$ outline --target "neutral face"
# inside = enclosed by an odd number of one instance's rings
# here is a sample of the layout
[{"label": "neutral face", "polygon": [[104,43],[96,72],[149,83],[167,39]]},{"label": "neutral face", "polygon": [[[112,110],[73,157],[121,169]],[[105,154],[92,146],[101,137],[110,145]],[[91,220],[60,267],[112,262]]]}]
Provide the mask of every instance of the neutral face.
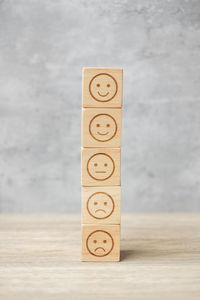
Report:
[{"label": "neutral face", "polygon": [[95,218],[98,219],[104,219],[108,217],[113,213],[114,207],[114,202],[111,196],[108,194],[104,192],[97,192],[90,196],[87,202],[87,209],[90,215]]},{"label": "neutral face", "polygon": [[109,74],[105,73],[100,73],[92,78],[89,85],[89,91],[91,95],[96,101],[103,102],[107,102],[113,99],[117,93],[118,87],[117,82],[114,77]]},{"label": "neutral face", "polygon": [[111,177],[114,171],[115,167],[114,161],[113,160],[108,154],[102,153],[98,153],[94,155],[88,160],[87,167],[88,174],[94,179],[100,181],[106,180],[107,179]]},{"label": "neutral face", "polygon": [[112,251],[114,244],[113,238],[112,237],[108,232],[101,230],[97,230],[93,232],[88,236],[86,243],[87,248],[90,253],[91,254],[95,256],[102,257],[107,255]]},{"label": "neutral face", "polygon": [[101,142],[105,142],[110,140],[116,135],[117,129],[117,124],[114,118],[111,116],[107,114],[97,114],[90,122],[89,127],[89,131],[92,137],[96,140]]}]

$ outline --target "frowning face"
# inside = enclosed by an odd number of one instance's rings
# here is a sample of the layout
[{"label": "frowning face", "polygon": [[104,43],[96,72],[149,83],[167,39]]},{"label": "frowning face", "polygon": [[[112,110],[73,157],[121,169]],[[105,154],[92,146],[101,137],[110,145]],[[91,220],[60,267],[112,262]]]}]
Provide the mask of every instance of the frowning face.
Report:
[{"label": "frowning face", "polygon": [[98,219],[104,219],[108,217],[113,213],[114,207],[114,202],[111,196],[108,194],[104,192],[96,192],[90,196],[87,202],[87,209],[90,215],[95,218]]},{"label": "frowning face", "polygon": [[88,236],[86,243],[87,248],[90,253],[91,254],[98,257],[102,257],[108,255],[112,250],[114,246],[114,242],[112,236],[108,232],[101,230],[97,230],[93,232]]},{"label": "frowning face", "polygon": [[114,98],[117,93],[118,89],[118,87],[117,82],[114,77],[109,74],[105,73],[100,73],[92,78],[89,85],[89,91],[91,95],[96,101],[103,102],[107,102]]},{"label": "frowning face", "polygon": [[87,168],[88,174],[94,179],[99,181],[103,181],[111,177],[115,169],[115,165],[113,160],[108,154],[102,153],[97,153],[90,157],[89,161],[88,159]]},{"label": "frowning face", "polygon": [[89,127],[89,131],[92,137],[96,140],[101,142],[105,142],[110,140],[116,135],[117,129],[117,124],[115,120],[111,115],[107,114],[97,114],[90,122]]}]

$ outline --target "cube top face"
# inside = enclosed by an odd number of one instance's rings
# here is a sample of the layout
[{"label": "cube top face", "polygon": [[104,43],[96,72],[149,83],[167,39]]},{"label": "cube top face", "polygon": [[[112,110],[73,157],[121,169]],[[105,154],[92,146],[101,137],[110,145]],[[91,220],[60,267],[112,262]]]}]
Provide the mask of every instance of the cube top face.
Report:
[{"label": "cube top face", "polygon": [[119,148],[83,148],[82,151],[82,164],[81,162],[82,169],[81,176],[82,186],[120,186],[120,178],[121,152]]},{"label": "cube top face", "polygon": [[122,96],[123,74],[123,70],[116,68],[83,68],[82,103],[83,107],[102,107],[106,108],[110,107],[121,108],[122,106]]},{"label": "cube top face", "polygon": [[120,225],[82,225],[82,261],[119,261],[120,257],[120,246],[119,248],[120,240]]},{"label": "cube top face", "polygon": [[116,147],[116,148],[121,146],[121,109],[110,109],[88,108],[82,110],[82,146],[85,147]]},{"label": "cube top face", "polygon": [[121,191],[121,187],[114,186],[110,187],[82,187],[82,223],[85,224],[120,224],[120,213]]}]

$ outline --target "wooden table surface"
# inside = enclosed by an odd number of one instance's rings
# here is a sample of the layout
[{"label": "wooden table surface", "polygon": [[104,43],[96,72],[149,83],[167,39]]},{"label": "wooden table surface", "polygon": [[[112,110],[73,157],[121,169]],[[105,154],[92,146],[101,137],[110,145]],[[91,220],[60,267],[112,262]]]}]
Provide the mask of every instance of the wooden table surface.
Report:
[{"label": "wooden table surface", "polygon": [[97,299],[141,299],[150,300],[165,299],[186,300],[200,299],[200,214],[134,214],[122,216],[121,239],[121,263],[102,263],[80,262],[80,242],[81,238],[80,229],[80,216],[76,215],[0,215],[0,299],[4,300],[11,299],[35,299],[39,300],[54,299],[84,300]]}]

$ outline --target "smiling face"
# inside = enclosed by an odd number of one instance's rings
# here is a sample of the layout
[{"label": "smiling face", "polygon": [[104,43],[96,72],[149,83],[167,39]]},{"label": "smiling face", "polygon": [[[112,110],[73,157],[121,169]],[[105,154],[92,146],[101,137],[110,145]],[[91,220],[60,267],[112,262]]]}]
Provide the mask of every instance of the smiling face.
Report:
[{"label": "smiling face", "polygon": [[106,73],[100,73],[92,78],[89,85],[89,91],[91,95],[96,101],[103,102],[107,102],[113,99],[117,93],[118,89],[117,81],[116,81],[114,77]]},{"label": "smiling face", "polygon": [[116,135],[117,129],[117,124],[114,118],[111,116],[107,114],[97,114],[90,122],[89,127],[89,131],[92,137],[96,140],[101,142],[105,142],[110,140]]},{"label": "smiling face", "polygon": [[114,207],[114,202],[111,196],[108,194],[104,192],[97,192],[92,195],[89,198],[87,202],[87,209],[89,214],[93,217],[97,219],[104,219],[108,217],[113,213]]},{"label": "smiling face", "polygon": [[90,253],[91,254],[95,256],[102,257],[108,255],[112,250],[114,246],[114,242],[112,237],[108,232],[101,230],[97,230],[93,232],[88,236],[86,243],[87,248]]},{"label": "smiling face", "polygon": [[106,180],[107,179],[111,177],[115,169],[115,165],[113,160],[108,154],[102,153],[98,153],[96,154],[95,154],[88,160],[87,167],[88,174],[94,179],[100,181]]}]

